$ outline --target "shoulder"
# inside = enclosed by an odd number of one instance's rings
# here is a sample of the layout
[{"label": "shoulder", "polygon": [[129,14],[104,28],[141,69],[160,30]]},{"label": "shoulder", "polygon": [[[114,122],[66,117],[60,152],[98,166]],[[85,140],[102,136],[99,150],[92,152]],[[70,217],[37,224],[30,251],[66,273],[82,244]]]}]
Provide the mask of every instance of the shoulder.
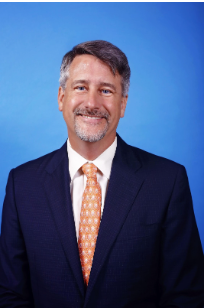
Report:
[{"label": "shoulder", "polygon": [[144,150],[137,147],[131,146],[129,144],[129,146],[135,155],[135,156],[139,158],[143,165],[149,164],[151,166],[158,166],[175,168],[184,167],[180,164],[170,159],[152,153]]},{"label": "shoulder", "polygon": [[32,160],[20,165],[17,167],[11,170],[12,175],[13,173],[14,179],[20,179],[21,177],[25,177],[28,175],[29,177],[34,176],[39,176],[52,166],[57,165],[60,163],[63,157],[67,156],[67,150],[66,143],[64,143],[64,145],[59,149],[53,151],[36,159]]},{"label": "shoulder", "polygon": [[185,167],[182,165],[170,159],[157,155],[154,154],[141,149],[140,148],[129,145],[118,136],[118,141],[120,146],[120,150],[124,152],[124,155],[127,156],[128,161],[129,159],[133,164],[133,162],[138,161],[141,165],[147,172],[151,174],[155,174],[158,176],[164,175],[169,176],[175,176],[180,173],[186,173]]},{"label": "shoulder", "polygon": [[148,170],[150,174],[156,174],[156,177],[161,177],[168,178],[176,180],[178,177],[182,178],[182,177],[186,179],[187,175],[185,167],[181,164],[170,159],[156,155],[135,147],[132,147],[132,151],[134,152],[136,156],[138,156],[143,166]]}]

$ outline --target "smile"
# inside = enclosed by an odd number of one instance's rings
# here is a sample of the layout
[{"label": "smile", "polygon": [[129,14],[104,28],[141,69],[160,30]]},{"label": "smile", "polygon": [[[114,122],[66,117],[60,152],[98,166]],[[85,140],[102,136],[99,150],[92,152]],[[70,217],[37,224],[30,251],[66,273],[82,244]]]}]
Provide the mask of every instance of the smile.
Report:
[{"label": "smile", "polygon": [[102,111],[82,108],[76,108],[74,111],[74,115],[76,116],[84,122],[90,124],[95,124],[102,123],[104,120],[108,122],[109,118],[109,113],[106,111]]},{"label": "smile", "polygon": [[102,119],[102,117],[98,117],[90,116],[82,115],[82,117],[90,119],[98,119],[96,120],[101,119]]},{"label": "smile", "polygon": [[79,120],[80,118],[82,122],[89,125],[94,125],[102,123],[103,120],[104,122],[105,118],[103,117],[97,116],[93,116],[80,114],[79,116]]}]

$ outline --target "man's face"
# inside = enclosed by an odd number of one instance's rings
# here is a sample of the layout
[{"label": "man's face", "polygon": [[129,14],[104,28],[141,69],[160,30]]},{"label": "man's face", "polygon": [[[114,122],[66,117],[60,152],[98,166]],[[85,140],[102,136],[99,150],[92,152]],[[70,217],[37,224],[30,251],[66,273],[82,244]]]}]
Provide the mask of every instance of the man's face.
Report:
[{"label": "man's face", "polygon": [[63,116],[67,125],[70,142],[77,140],[77,138],[86,141],[93,142],[101,140],[102,138],[109,143],[114,140],[116,134],[116,130],[120,117],[124,116],[126,106],[127,98],[122,96],[122,88],[121,83],[122,79],[120,75],[116,73],[114,76],[108,65],[92,55],[80,55],[75,57],[70,66],[69,71],[69,77],[66,84],[66,89],[59,88],[58,98],[59,110],[63,112]]}]

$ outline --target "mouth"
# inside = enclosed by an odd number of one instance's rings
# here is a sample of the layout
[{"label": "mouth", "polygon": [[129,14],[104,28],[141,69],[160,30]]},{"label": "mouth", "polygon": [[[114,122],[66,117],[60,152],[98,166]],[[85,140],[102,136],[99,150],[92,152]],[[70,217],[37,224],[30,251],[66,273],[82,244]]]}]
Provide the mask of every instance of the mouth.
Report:
[{"label": "mouth", "polygon": [[74,129],[76,133],[77,136],[82,140],[90,142],[93,142],[101,140],[105,135],[109,127],[110,114],[106,111],[108,110],[101,110],[86,108],[79,108],[79,107],[74,110]]},{"label": "mouth", "polygon": [[105,117],[101,117],[93,116],[83,115],[79,114],[78,116],[81,120],[83,124],[84,123],[90,125],[97,125],[102,123],[102,121],[105,121]]},{"label": "mouth", "polygon": [[109,116],[108,112],[102,112],[95,110],[94,110],[76,109],[74,112],[75,115],[82,118],[83,121],[87,123],[95,124],[100,123],[104,118],[107,122],[109,117]]},{"label": "mouth", "polygon": [[100,117],[92,116],[80,115],[84,118],[91,119],[95,120],[96,118],[97,120],[100,119],[104,118],[105,117]]}]

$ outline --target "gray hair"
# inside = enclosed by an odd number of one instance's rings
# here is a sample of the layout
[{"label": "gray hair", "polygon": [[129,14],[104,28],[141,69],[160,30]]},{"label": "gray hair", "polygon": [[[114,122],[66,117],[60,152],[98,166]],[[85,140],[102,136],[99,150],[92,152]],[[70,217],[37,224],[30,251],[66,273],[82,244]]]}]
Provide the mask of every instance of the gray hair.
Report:
[{"label": "gray hair", "polygon": [[117,47],[110,43],[106,41],[100,40],[93,40],[95,41],[90,41],[82,43],[77,45],[70,51],[64,55],[61,66],[60,71],[60,77],[59,82],[61,87],[65,90],[67,80],[69,76],[69,68],[71,63],[76,56],[86,54],[92,55],[98,58],[110,67],[114,75],[115,75],[117,71],[122,78],[122,95],[125,96],[128,94],[130,82],[130,76],[131,72],[126,55]]}]

